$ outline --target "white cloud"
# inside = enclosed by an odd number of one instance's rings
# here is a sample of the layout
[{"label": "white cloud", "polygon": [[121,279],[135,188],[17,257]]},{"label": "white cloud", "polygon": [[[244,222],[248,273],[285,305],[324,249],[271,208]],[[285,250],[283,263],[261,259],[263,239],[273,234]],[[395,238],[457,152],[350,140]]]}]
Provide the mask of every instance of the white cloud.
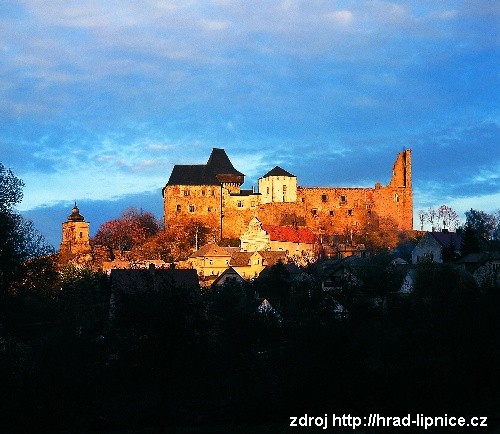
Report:
[{"label": "white cloud", "polygon": [[341,11],[336,11],[327,13],[326,15],[327,19],[328,19],[337,24],[345,26],[350,25],[353,20],[354,16],[353,12],[346,10],[339,10]]}]

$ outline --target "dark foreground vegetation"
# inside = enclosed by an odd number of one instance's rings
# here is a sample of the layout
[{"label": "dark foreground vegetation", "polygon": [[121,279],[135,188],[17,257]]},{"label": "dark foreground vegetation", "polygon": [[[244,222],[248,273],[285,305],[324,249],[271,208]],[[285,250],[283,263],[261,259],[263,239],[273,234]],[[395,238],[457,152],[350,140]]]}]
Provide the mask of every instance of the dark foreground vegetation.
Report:
[{"label": "dark foreground vegetation", "polygon": [[[123,292],[109,315],[110,284],[106,275],[72,269],[35,289],[2,297],[0,339],[0,419],[5,427],[27,430],[111,430],[152,427],[167,432],[178,426],[230,426],[268,424],[286,427],[289,415],[336,413],[402,415],[407,413],[485,415],[498,417],[500,377],[500,288],[478,286],[451,267],[425,264],[418,270],[421,282],[410,296],[386,295],[383,305],[373,304],[373,283],[333,294],[323,291],[314,278],[294,285],[278,264],[265,278],[243,286],[231,285],[205,293],[195,289],[163,286],[160,291]],[[337,311],[334,299],[342,299],[349,313]],[[262,297],[268,298],[274,308],[258,309]]]}]

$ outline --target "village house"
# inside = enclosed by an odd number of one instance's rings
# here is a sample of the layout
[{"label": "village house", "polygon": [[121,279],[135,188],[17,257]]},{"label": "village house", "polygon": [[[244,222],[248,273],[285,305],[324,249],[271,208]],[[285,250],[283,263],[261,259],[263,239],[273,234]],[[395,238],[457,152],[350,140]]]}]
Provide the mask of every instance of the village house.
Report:
[{"label": "village house", "polygon": [[492,286],[500,284],[500,252],[495,251],[493,252],[485,252],[471,253],[460,259],[457,264],[467,271],[472,274],[476,282],[480,285],[490,284]]},{"label": "village house", "polygon": [[219,276],[221,274],[229,267],[233,251],[229,248],[222,247],[215,243],[210,243],[203,246],[189,256],[188,261],[189,266],[197,270],[198,274],[201,278],[207,278]]},{"label": "village house", "polygon": [[412,252],[412,264],[416,264],[423,261],[429,261],[437,263],[443,263],[444,261],[452,259],[460,255],[461,237],[454,232],[449,232],[447,229],[440,232],[426,232]]},{"label": "village house", "polygon": [[229,282],[234,283],[242,283],[246,280],[232,267],[229,267],[213,281],[212,286],[212,287],[216,287],[223,286]]},{"label": "village house", "polygon": [[232,256],[230,264],[240,275],[246,279],[257,278],[266,267],[270,267],[276,264],[278,261],[285,262],[286,256],[284,252],[262,251],[257,251],[255,252],[234,252]]}]

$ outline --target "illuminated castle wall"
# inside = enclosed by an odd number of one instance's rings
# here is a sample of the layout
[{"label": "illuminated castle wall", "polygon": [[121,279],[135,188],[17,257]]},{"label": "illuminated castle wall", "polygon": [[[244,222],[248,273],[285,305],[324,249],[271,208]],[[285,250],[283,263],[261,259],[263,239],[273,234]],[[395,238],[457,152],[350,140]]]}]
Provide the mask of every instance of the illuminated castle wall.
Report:
[{"label": "illuminated castle wall", "polygon": [[186,224],[190,221],[200,221],[220,233],[221,221],[223,238],[238,238],[246,230],[251,219],[256,215],[263,224],[307,226],[318,234],[338,234],[350,230],[357,233],[381,227],[392,227],[401,230],[413,230],[413,214],[411,168],[411,150],[405,150],[398,155],[393,167],[391,181],[387,186],[377,183],[374,187],[360,188],[338,187],[308,187],[298,186],[296,176],[277,166],[259,179],[259,191],[241,189],[245,176],[235,169],[224,150],[214,148],[207,163],[203,165],[175,165],[169,180],[162,191],[164,203],[164,221],[166,227]]}]

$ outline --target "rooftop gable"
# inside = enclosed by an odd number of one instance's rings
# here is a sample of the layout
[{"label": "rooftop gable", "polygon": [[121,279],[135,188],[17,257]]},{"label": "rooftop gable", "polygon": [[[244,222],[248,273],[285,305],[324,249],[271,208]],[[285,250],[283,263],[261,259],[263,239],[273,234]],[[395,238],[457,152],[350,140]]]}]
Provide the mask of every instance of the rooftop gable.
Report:
[{"label": "rooftop gable", "polygon": [[296,177],[296,176],[278,166],[275,166],[275,167],[264,175],[263,175],[262,179],[263,178],[274,176],[281,176],[292,177]]},{"label": "rooftop gable", "polygon": [[269,266],[275,265],[276,263],[280,261],[284,263],[286,256],[285,252],[279,251],[262,251],[258,252],[262,257],[264,259],[265,263],[264,265]]},{"label": "rooftop gable", "polygon": [[229,159],[224,149],[215,148],[214,147],[206,165],[175,165],[173,169],[167,185],[219,185],[223,182],[233,182],[242,184],[244,181],[244,174],[236,170]]},{"label": "rooftop gable", "polygon": [[252,252],[233,252],[232,257],[231,255],[230,265],[233,266],[243,267],[244,266],[250,265],[250,257],[252,256]]},{"label": "rooftop gable", "polygon": [[214,285],[218,285],[219,283],[224,281],[229,278],[230,279],[237,282],[244,282],[244,278],[232,267],[231,266],[225,270],[216,278],[212,284]]},{"label": "rooftop gable", "polygon": [[223,247],[222,247],[215,243],[210,243],[203,246],[198,250],[190,255],[190,258],[203,257],[230,257],[232,253],[231,251]]},{"label": "rooftop gable", "polygon": [[234,175],[244,176],[241,172],[237,171],[229,159],[224,149],[217,148],[213,148],[212,152],[205,167],[205,171],[207,175],[229,174]]}]

